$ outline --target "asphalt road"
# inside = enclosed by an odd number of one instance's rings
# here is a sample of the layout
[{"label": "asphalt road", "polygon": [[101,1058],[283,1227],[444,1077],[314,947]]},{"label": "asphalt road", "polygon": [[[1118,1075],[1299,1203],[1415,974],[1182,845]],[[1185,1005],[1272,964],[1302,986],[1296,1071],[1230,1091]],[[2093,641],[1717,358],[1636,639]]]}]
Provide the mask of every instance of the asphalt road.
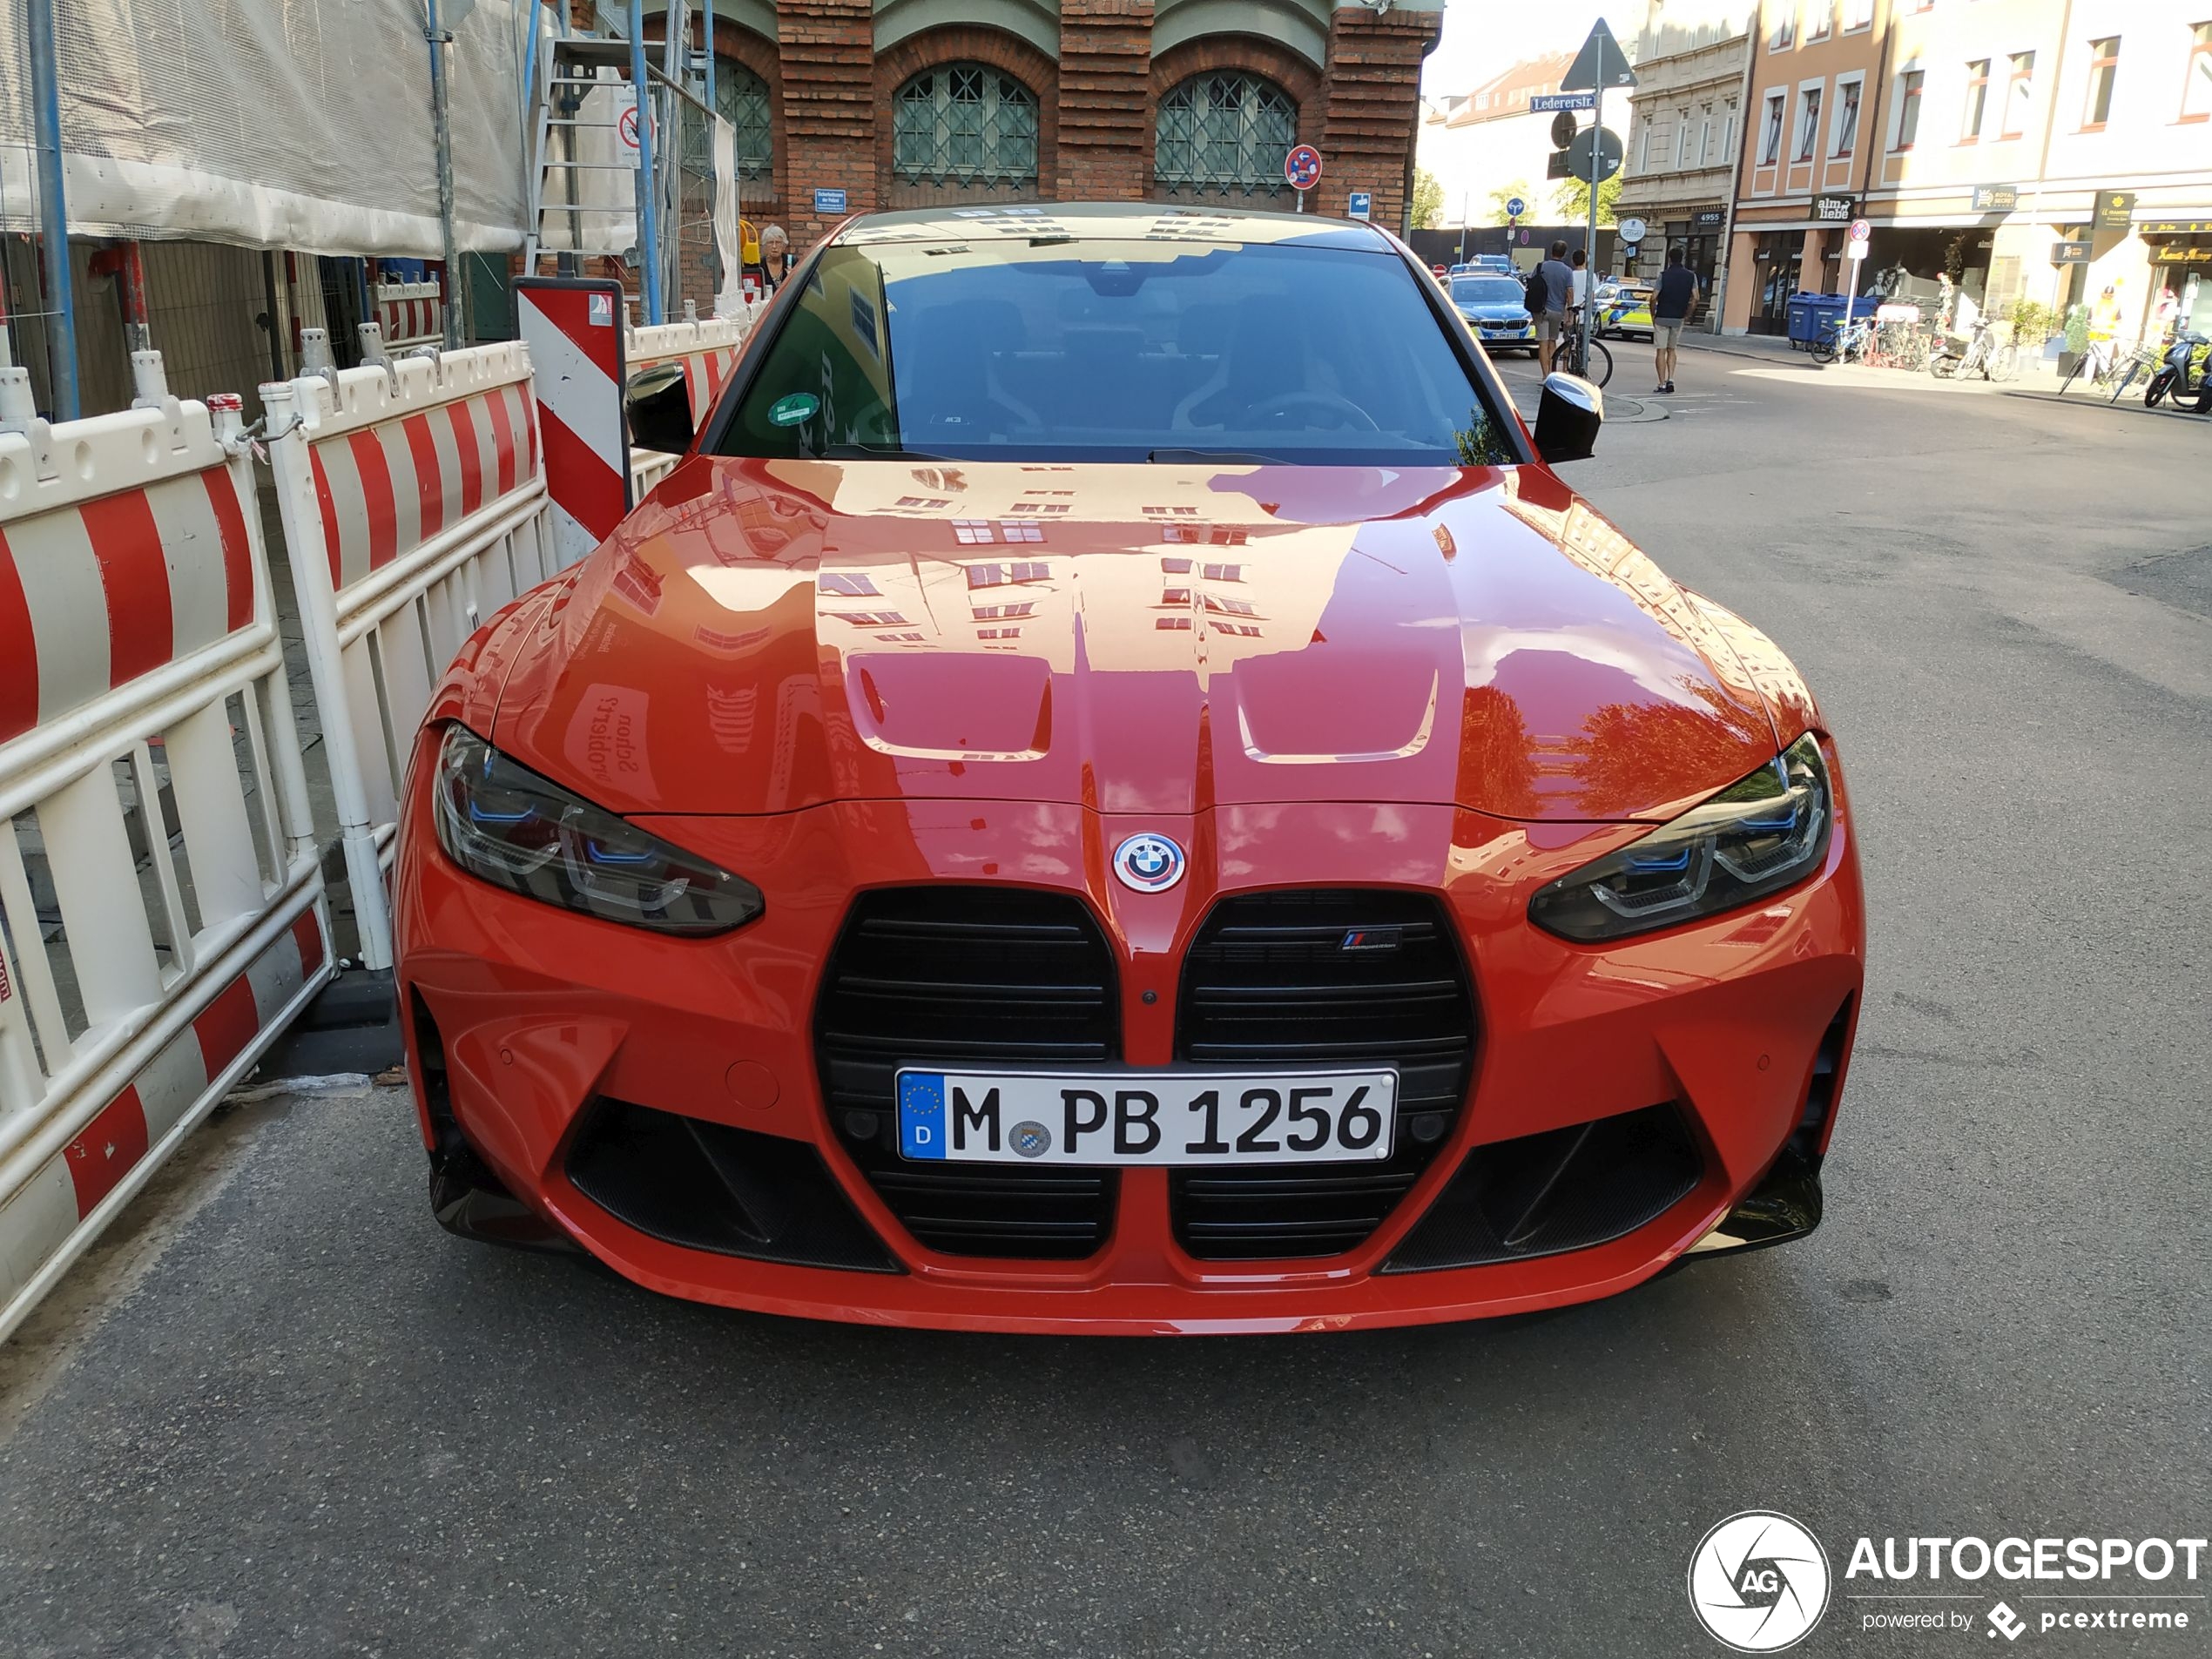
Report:
[{"label": "asphalt road", "polygon": [[[156,1655],[1715,1655],[1683,1594],[1692,1546],[1733,1510],[1779,1507],[1822,1536],[1838,1568],[1856,1534],[2205,1534],[2211,1478],[2212,945],[2212,583],[2206,423],[1685,351],[1666,420],[1617,427],[1573,478],[1677,575],[1759,622],[1797,657],[1839,736],[1858,809],[1873,924],[1869,994],[1829,1176],[1829,1222],[1804,1244],[1683,1272],[1614,1301],[1518,1322],[1348,1337],[1087,1343],[920,1335],[743,1318],[659,1299],[573,1264],[467,1247],[435,1230],[400,1098],[278,1102],[233,1110],[0,1360],[0,1653]],[[1844,1601],[1799,1651],[1993,1651],[1986,1635],[1863,1635]],[[2032,1636],[2021,1649],[2203,1653],[2204,1603],[2186,1637]]]}]

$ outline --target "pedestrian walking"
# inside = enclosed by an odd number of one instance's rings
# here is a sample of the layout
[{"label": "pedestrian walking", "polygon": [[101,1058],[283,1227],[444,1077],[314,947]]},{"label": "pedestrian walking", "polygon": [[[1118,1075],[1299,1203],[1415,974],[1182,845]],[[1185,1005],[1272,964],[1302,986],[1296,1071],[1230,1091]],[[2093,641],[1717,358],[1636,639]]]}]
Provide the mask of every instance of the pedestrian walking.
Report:
[{"label": "pedestrian walking", "polygon": [[1567,261],[1568,246],[1563,239],[1551,243],[1546,258],[1535,269],[1530,287],[1530,298],[1535,298],[1538,282],[1542,289],[1541,307],[1529,307],[1535,317],[1541,370],[1546,376],[1550,374],[1574,289],[1574,270]]},{"label": "pedestrian walking", "polygon": [[1683,251],[1678,246],[1669,248],[1666,266],[1657,280],[1651,303],[1656,382],[1655,394],[1671,395],[1676,391],[1673,376],[1680,334],[1701,294],[1695,274],[1686,267]]}]

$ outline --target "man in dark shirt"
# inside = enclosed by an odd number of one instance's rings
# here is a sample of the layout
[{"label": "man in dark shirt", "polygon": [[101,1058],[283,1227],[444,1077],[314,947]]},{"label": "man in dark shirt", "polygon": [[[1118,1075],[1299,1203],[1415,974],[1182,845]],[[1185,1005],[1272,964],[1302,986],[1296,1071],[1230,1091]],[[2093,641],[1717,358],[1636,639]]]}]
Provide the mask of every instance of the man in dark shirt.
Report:
[{"label": "man in dark shirt", "polygon": [[1656,376],[1655,393],[1670,395],[1676,390],[1672,378],[1680,333],[1700,295],[1695,275],[1686,267],[1683,250],[1676,246],[1669,251],[1666,266],[1659,277],[1651,304]]},{"label": "man in dark shirt", "polygon": [[1567,262],[1568,244],[1562,239],[1551,243],[1547,259],[1536,268],[1546,286],[1546,305],[1535,319],[1541,373],[1548,375],[1552,372],[1553,361],[1566,321],[1574,285],[1574,271]]}]

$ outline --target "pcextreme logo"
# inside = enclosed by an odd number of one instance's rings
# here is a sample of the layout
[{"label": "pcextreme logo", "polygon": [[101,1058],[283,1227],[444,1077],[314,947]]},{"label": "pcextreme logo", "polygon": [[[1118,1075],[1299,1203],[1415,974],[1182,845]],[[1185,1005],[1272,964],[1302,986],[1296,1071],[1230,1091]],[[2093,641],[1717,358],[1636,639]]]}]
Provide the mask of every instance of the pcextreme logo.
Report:
[{"label": "pcextreme logo", "polygon": [[1753,1510],[1733,1514],[1710,1530],[1694,1552],[1688,1578],[1691,1607],[1703,1627],[1717,1640],[1736,1651],[1764,1654],[1788,1649],[1809,1634],[1828,1606],[1831,1574],[1825,1553],[1810,1531],[1793,1519],[1773,1512]]}]

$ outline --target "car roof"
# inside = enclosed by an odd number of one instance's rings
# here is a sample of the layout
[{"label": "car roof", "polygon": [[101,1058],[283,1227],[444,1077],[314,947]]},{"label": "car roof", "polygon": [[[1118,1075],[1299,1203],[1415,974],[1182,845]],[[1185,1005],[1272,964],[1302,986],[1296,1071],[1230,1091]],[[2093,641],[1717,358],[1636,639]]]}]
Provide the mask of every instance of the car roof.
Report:
[{"label": "car roof", "polygon": [[834,245],[860,246],[895,244],[1076,238],[1163,239],[1224,245],[1285,244],[1385,253],[1395,246],[1381,230],[1367,222],[1307,214],[1263,212],[1221,206],[1117,202],[1077,202],[925,208],[869,213],[848,221],[833,238]]}]

